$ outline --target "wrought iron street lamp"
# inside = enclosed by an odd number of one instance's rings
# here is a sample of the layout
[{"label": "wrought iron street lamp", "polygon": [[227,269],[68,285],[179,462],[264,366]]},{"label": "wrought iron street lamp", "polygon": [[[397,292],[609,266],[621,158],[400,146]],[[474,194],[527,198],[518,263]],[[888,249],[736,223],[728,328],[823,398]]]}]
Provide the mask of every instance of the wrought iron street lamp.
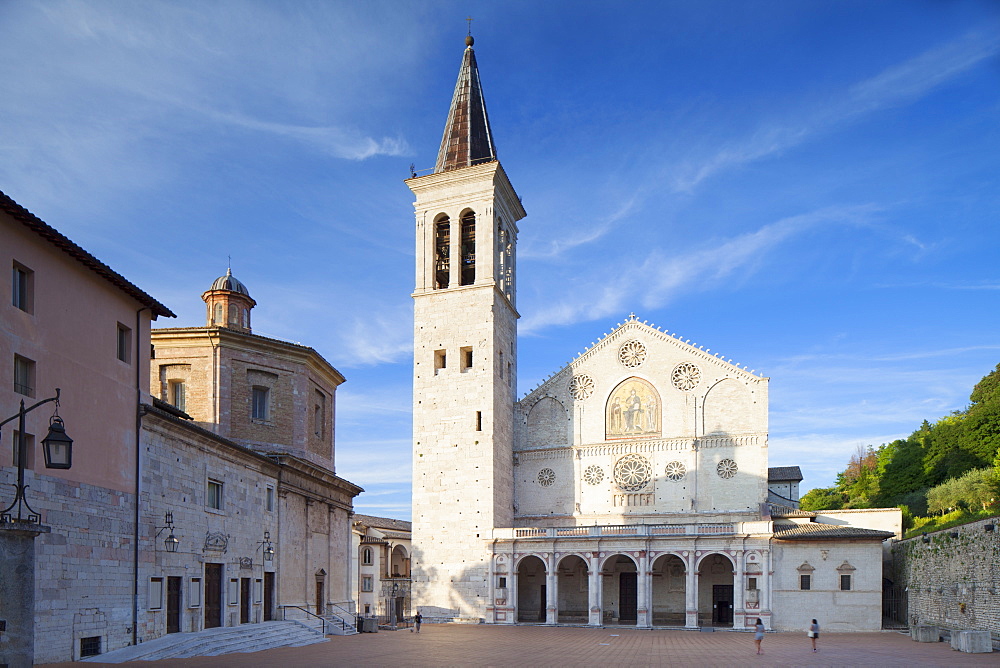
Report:
[{"label": "wrought iron street lamp", "polygon": [[156,538],[165,530],[169,530],[169,533],[167,537],[164,541],[166,552],[174,553],[178,550],[179,541],[174,534],[172,511],[165,511],[165,526],[161,527],[156,527],[157,531]]},{"label": "wrought iron street lamp", "polygon": [[264,531],[264,540],[257,544],[259,545],[258,549],[261,549],[263,554],[263,560],[267,562],[272,562],[275,554],[275,550],[271,541],[269,531]]},{"label": "wrought iron street lamp", "polygon": [[25,432],[25,416],[34,409],[51,402],[55,402],[55,410],[50,420],[49,432],[42,442],[46,468],[61,469],[70,469],[72,462],[72,439],[66,434],[64,422],[58,414],[60,395],[60,389],[56,388],[55,396],[38,402],[26,408],[22,398],[18,413],[0,423],[0,428],[14,420],[19,420],[16,448],[18,470],[15,497],[14,501],[0,513],[0,523],[14,523],[40,524],[41,520],[40,514],[33,510],[27,501],[25,492],[28,486],[24,484],[24,472],[27,467],[28,442]]}]

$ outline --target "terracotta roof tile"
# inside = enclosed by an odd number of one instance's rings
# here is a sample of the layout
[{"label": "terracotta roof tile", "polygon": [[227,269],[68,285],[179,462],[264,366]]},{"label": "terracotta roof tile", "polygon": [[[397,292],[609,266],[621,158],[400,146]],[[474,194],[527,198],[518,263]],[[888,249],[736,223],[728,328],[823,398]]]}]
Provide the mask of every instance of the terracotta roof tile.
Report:
[{"label": "terracotta roof tile", "polygon": [[843,525],[836,525],[822,524],[813,522],[808,524],[774,525],[774,538],[778,540],[825,540],[858,539],[883,540],[891,538],[896,534],[890,532]]}]

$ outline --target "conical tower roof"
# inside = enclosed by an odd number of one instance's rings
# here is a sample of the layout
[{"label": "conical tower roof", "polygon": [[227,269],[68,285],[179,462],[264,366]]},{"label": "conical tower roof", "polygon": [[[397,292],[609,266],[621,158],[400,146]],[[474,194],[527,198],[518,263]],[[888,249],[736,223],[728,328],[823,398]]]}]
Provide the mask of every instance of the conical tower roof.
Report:
[{"label": "conical tower roof", "polygon": [[435,168],[435,173],[452,170],[497,159],[496,153],[473,48],[474,41],[470,34],[466,39],[466,46]]}]

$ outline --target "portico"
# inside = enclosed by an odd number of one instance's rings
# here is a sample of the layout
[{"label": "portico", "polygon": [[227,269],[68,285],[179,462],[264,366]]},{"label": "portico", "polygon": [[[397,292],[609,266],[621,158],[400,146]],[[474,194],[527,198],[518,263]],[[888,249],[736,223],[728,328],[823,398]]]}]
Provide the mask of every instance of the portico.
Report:
[{"label": "portico", "polygon": [[769,538],[765,522],[748,522],[729,525],[639,525],[495,530],[491,575],[495,593],[487,622],[500,623],[586,624],[591,626],[620,625],[641,628],[664,627],[714,627],[749,628],[758,616],[770,627],[769,595],[770,581],[764,565],[769,557]]}]

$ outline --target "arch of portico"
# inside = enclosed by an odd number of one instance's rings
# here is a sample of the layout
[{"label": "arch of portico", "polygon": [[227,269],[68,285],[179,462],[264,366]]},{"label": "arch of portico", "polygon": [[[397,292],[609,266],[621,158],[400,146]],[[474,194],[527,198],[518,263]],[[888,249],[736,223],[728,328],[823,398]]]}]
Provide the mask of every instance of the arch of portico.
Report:
[{"label": "arch of portico", "polygon": [[556,590],[554,594],[556,609],[556,622],[561,623],[588,623],[589,619],[590,597],[590,570],[586,558],[578,554],[571,554],[561,558],[556,569]]},{"label": "arch of portico", "polygon": [[[737,594],[742,594],[742,587],[736,587],[737,561],[721,550],[703,554],[696,558],[697,586],[696,598],[698,615],[698,626],[733,627],[737,605]],[[743,608],[741,596],[739,608]]]},{"label": "arch of portico", "polygon": [[516,576],[516,600],[514,604],[516,611],[516,621],[541,623],[547,621],[548,595],[547,571],[545,561],[537,555],[526,555],[516,563],[514,572]]},{"label": "arch of portico", "polygon": [[654,626],[684,626],[686,622],[687,567],[682,556],[669,553],[658,556],[652,561],[650,569],[650,623]]},{"label": "arch of portico", "polygon": [[[605,558],[600,569],[602,622],[626,625],[638,625],[645,626],[645,606],[640,606],[639,595],[639,565],[630,555],[617,553]],[[644,618],[640,621],[640,607]]]}]

